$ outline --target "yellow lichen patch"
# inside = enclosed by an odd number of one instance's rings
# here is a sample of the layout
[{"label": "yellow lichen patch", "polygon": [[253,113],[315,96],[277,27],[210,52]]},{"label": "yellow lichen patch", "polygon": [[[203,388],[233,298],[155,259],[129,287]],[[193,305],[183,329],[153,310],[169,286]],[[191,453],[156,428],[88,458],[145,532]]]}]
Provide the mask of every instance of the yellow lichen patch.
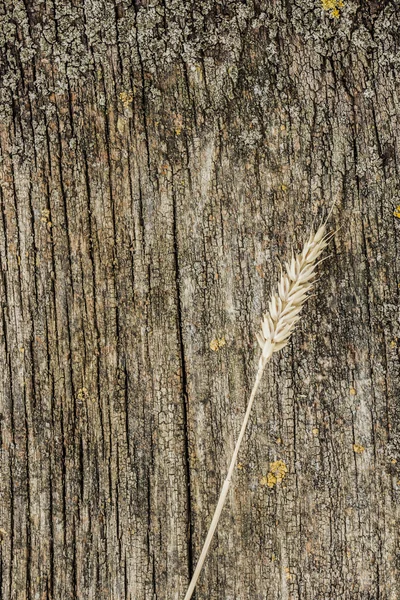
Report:
[{"label": "yellow lichen patch", "polygon": [[87,388],[83,387],[84,388],[80,388],[77,393],[77,399],[81,401],[88,399],[89,396]]},{"label": "yellow lichen patch", "polygon": [[312,431],[313,435],[316,436],[319,434],[319,429],[317,428],[313,428]]},{"label": "yellow lichen patch", "polygon": [[362,454],[365,450],[365,449],[362,445],[358,444],[353,444],[353,449],[355,453]]},{"label": "yellow lichen patch", "polygon": [[277,479],[275,475],[274,474],[270,472],[267,476],[267,486],[271,488],[273,488],[276,483],[277,483]]},{"label": "yellow lichen patch", "polygon": [[210,342],[210,346],[211,350],[215,351],[215,352],[219,350],[224,346],[226,345],[226,342],[224,337],[220,338],[216,338],[214,339]]},{"label": "yellow lichen patch", "polygon": [[392,340],[390,343],[390,348],[392,349],[396,348],[397,344],[397,341],[396,340]]},{"label": "yellow lichen patch", "polygon": [[283,192],[287,191],[288,188],[287,185],[283,184],[281,186],[282,191],[285,191]]},{"label": "yellow lichen patch", "polygon": [[350,395],[354,395],[353,396],[357,394],[355,393],[357,393],[355,388],[354,387],[350,387]]},{"label": "yellow lichen patch", "polygon": [[243,469],[243,465],[242,463],[238,463],[237,465],[237,469],[241,470]]},{"label": "yellow lichen patch", "polygon": [[280,483],[283,479],[288,471],[288,469],[286,465],[281,459],[270,464],[270,472],[274,474],[277,478],[277,482]]},{"label": "yellow lichen patch", "polygon": [[279,460],[274,462],[270,463],[270,470],[267,475],[268,476],[263,476],[260,480],[260,485],[266,485],[272,489],[277,483],[281,483],[285,476],[288,471],[286,464],[281,460]]},{"label": "yellow lichen patch", "polygon": [[344,5],[344,4],[343,0],[321,0],[322,5],[323,9],[330,12],[330,16],[334,18],[339,18],[340,14],[340,9],[342,9]]},{"label": "yellow lichen patch", "polygon": [[47,209],[42,209],[41,214],[42,214],[41,219],[42,222],[47,223],[49,222],[50,211]]},{"label": "yellow lichen patch", "polygon": [[400,203],[395,209],[393,213],[394,216],[398,218],[400,218]]},{"label": "yellow lichen patch", "polygon": [[125,108],[129,108],[128,107],[133,101],[133,92],[131,91],[128,92],[124,91],[119,94],[119,97],[121,101]]}]

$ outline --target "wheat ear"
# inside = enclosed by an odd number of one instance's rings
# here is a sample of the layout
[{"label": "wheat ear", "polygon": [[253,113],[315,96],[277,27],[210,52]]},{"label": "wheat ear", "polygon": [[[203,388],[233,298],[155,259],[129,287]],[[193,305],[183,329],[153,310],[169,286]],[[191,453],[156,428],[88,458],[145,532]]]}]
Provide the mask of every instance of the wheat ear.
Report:
[{"label": "wheat ear", "polygon": [[292,252],[291,262],[285,263],[286,273],[282,272],[277,292],[272,297],[269,303],[269,310],[263,317],[261,330],[256,336],[262,351],[255,380],[240,432],[233,454],[228,471],[202,551],[184,600],[190,600],[194,590],[222,511],[230,485],[239,450],[246,428],[256,392],[258,388],[265,366],[273,353],[279,351],[287,344],[296,324],[300,318],[299,314],[315,283],[315,271],[319,258],[329,241],[331,235],[326,235],[326,227],[325,222],[315,234],[311,234],[301,253],[295,257]]}]

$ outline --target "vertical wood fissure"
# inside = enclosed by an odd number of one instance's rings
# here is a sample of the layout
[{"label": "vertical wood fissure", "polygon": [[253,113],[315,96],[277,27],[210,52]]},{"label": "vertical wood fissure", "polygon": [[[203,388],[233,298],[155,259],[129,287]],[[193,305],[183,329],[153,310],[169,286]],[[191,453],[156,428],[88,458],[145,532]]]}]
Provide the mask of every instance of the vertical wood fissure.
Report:
[{"label": "vertical wood fissure", "polygon": [[181,369],[182,400],[183,422],[184,459],[186,479],[187,526],[187,550],[188,572],[188,580],[193,576],[193,549],[192,545],[193,541],[192,522],[191,479],[190,449],[189,428],[189,393],[187,375],[187,369],[185,356],[183,326],[181,297],[180,284],[180,269],[178,248],[177,213],[177,199],[174,190],[172,194],[173,236],[174,260],[176,291],[177,327]]}]

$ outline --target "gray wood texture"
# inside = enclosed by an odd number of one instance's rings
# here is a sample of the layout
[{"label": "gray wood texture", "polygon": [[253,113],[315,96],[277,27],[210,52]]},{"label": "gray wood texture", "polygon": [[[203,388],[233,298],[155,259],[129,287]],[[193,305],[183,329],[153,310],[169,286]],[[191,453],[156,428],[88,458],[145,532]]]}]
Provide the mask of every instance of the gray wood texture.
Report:
[{"label": "gray wood texture", "polygon": [[[314,222],[319,223],[333,205],[332,229],[340,227],[312,298],[289,346],[266,368],[225,510],[197,589],[197,600],[398,600],[400,596],[400,424],[399,303],[400,187],[400,12],[398,1],[345,1],[337,19],[316,0],[227,1],[137,0],[5,0],[0,1],[0,304],[0,367],[0,597],[5,600],[182,600],[206,535],[248,400],[259,354],[254,336],[279,274],[279,262],[300,248]],[[282,481],[273,481],[274,464],[283,469]]]}]

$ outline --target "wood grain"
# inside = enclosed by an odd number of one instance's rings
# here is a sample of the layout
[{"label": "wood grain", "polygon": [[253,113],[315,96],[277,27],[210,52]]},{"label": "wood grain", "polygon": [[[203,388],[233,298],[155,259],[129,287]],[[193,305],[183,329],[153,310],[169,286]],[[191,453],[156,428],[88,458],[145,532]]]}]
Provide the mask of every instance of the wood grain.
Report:
[{"label": "wood grain", "polygon": [[[182,600],[206,534],[241,423],[258,360],[255,332],[291,246],[300,249],[314,220],[318,223],[335,201],[331,227],[339,229],[313,298],[290,345],[266,369],[222,519],[197,590],[197,600],[399,600],[400,583],[399,220],[393,213],[400,202],[399,12],[395,2],[346,0],[335,20],[319,1],[137,0],[3,0],[0,4],[0,276],[0,416],[0,596],[6,600]],[[266,485],[272,462],[283,461],[288,470],[281,482]]]}]

